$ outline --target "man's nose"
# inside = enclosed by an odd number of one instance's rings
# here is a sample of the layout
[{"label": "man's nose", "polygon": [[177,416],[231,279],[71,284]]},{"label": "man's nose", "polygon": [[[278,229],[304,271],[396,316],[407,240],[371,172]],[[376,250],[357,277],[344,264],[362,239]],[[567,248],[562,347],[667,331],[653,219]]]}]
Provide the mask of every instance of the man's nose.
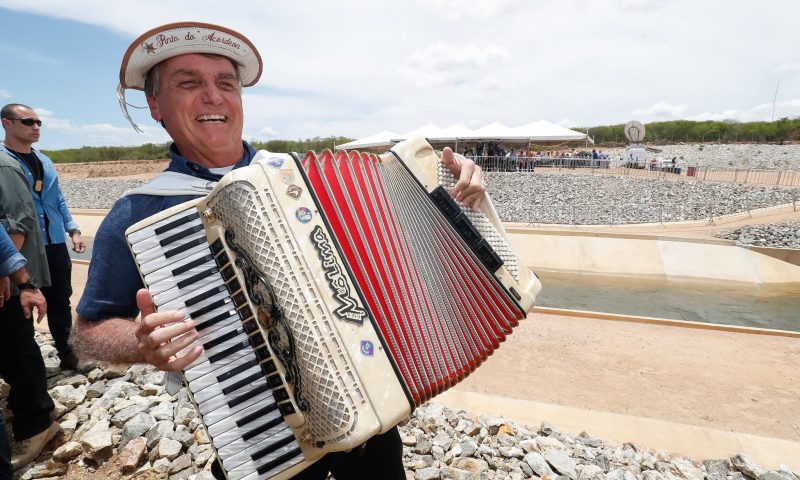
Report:
[{"label": "man's nose", "polygon": [[203,96],[203,101],[208,103],[215,104],[221,104],[223,100],[223,97],[221,92],[217,85],[210,83],[205,86]]}]

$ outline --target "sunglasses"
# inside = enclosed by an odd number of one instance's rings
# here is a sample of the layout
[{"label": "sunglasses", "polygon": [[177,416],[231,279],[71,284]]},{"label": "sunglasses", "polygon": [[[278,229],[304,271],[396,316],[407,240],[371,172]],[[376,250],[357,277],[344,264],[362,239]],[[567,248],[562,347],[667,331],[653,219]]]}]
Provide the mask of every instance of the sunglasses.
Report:
[{"label": "sunglasses", "polygon": [[12,120],[17,120],[21,123],[26,126],[33,126],[34,124],[40,127],[42,126],[42,121],[38,119],[28,118],[15,118],[5,117],[8,119],[14,121]]}]

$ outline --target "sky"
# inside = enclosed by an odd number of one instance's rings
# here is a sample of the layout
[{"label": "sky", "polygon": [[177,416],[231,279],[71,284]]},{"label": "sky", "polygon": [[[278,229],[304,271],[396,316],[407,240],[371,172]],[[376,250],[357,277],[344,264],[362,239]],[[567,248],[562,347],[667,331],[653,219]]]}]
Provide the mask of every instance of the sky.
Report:
[{"label": "sky", "polygon": [[[800,0],[456,0],[218,1],[0,0],[0,103],[24,103],[34,108],[45,123],[38,148],[57,149],[90,146],[120,146],[169,141],[165,131],[150,118],[148,109],[129,109],[144,133],[136,133],[121,114],[115,93],[122,56],[130,43],[144,31],[167,22],[194,20],[219,24],[241,32],[257,46],[265,63],[260,83],[243,91],[246,140],[298,139],[332,135],[359,138],[385,130],[403,133],[431,122],[443,128],[457,123],[474,129],[495,121],[514,127],[543,119],[570,128],[624,123],[628,121],[709,120],[767,121],[800,115]],[[128,90],[129,103],[146,106],[142,92]]]}]

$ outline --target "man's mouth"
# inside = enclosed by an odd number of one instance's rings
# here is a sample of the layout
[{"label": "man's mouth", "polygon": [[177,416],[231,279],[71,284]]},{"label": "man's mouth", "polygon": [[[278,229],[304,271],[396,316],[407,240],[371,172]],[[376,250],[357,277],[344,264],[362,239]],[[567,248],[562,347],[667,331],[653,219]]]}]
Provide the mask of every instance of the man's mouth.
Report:
[{"label": "man's mouth", "polygon": [[225,123],[227,120],[227,116],[223,115],[201,115],[195,118],[197,121],[203,123]]}]

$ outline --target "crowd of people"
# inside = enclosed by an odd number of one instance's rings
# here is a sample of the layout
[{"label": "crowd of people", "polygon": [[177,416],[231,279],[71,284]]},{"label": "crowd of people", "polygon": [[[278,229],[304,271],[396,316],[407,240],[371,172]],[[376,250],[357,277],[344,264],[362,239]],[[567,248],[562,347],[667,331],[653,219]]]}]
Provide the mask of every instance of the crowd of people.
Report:
[{"label": "crowd of people", "polygon": [[[156,311],[150,291],[145,288],[123,232],[132,224],[182,202],[205,195],[209,191],[195,186],[218,181],[226,172],[249,165],[256,152],[242,137],[243,117],[242,88],[254,85],[262,74],[262,61],[257,49],[244,35],[222,26],[193,22],[167,24],[145,32],[130,45],[123,57],[118,91],[125,116],[131,121],[125,106],[126,89],[143,90],[151,116],[172,138],[169,167],[148,185],[119,199],[105,218],[95,237],[88,278],[73,321],[70,306],[70,263],[65,241],[68,237],[77,253],[86,249],[80,231],[66,207],[51,160],[30,145],[39,140],[42,123],[33,108],[13,103],[2,110],[2,122],[7,134],[0,155],[0,221],[3,227],[0,239],[0,315],[0,374],[11,387],[8,405],[13,414],[14,449],[0,427],[0,480],[11,480],[12,472],[31,462],[60,429],[52,417],[54,405],[47,391],[44,362],[34,338],[32,309],[40,322],[46,311],[63,369],[74,368],[79,357],[120,363],[146,363],[166,371],[180,371],[202,355],[202,346],[192,346],[198,337],[193,321],[184,319],[183,311]],[[331,473],[338,478],[373,478],[376,471],[384,478],[405,479],[399,433],[396,426],[351,451],[328,454],[293,478],[324,479]],[[481,167],[446,148],[442,160],[458,179],[450,196],[476,209],[485,191]],[[212,470],[217,478],[225,478],[218,462]]]},{"label": "crowd of people", "polygon": [[571,149],[553,150],[542,150],[526,148],[524,146],[507,148],[502,142],[491,141],[486,143],[479,141],[473,146],[464,147],[463,155],[474,162],[486,171],[532,171],[537,167],[588,168],[610,168],[611,159],[609,155],[600,150],[592,149],[592,151]]}]

